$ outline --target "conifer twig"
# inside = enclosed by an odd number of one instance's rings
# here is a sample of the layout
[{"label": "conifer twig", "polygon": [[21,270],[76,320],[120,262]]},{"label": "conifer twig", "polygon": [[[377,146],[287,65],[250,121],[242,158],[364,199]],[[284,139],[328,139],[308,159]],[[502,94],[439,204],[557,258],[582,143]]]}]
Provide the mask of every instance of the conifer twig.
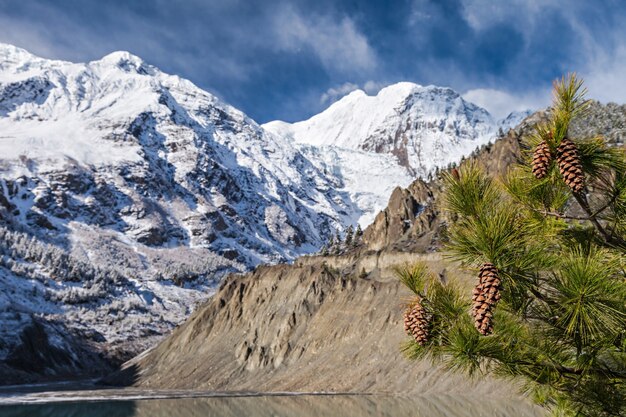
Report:
[{"label": "conifer twig", "polygon": [[582,209],[588,214],[589,218],[588,220],[592,223],[598,232],[600,233],[607,244],[619,244],[621,245],[625,242],[621,239],[617,239],[612,235],[607,232],[594,215],[590,207],[585,195],[581,193],[572,193]]}]

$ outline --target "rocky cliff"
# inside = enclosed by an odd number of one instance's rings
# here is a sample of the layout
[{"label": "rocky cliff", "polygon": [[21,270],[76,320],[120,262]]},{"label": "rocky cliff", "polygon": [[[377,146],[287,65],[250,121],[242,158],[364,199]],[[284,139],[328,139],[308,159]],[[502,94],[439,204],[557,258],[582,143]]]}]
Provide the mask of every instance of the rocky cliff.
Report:
[{"label": "rocky cliff", "polygon": [[[438,196],[442,190],[440,180],[435,180],[428,183],[418,179],[406,188],[399,187],[394,190],[385,209],[380,212],[364,234],[364,241],[371,250],[391,249],[412,252],[432,251],[438,246],[438,229],[449,220]],[[523,137],[531,132],[533,126],[546,119],[546,111],[540,111],[531,115],[492,144],[486,144],[470,157],[488,172],[498,177],[504,176],[509,168],[523,159]],[[595,102],[590,108],[588,114],[572,123],[570,133],[575,137],[588,138],[601,134],[610,145],[623,147],[626,139],[626,105],[617,105],[612,103],[605,105]]]}]

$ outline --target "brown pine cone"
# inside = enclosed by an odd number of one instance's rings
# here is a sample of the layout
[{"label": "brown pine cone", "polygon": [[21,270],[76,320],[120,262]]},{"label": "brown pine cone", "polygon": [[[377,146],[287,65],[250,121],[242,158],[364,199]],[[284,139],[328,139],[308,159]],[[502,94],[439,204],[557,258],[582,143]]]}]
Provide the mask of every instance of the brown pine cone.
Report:
[{"label": "brown pine cone", "polygon": [[414,338],[417,343],[421,346],[424,346],[428,341],[431,316],[424,308],[419,299],[417,299],[404,313],[404,328],[406,333]]},{"label": "brown pine cone", "polygon": [[500,298],[500,289],[501,281],[498,274],[497,268],[491,263],[484,263],[481,267],[478,279],[478,284],[474,287],[472,299],[473,303],[472,308],[472,315],[475,321],[474,324],[476,328],[482,335],[486,336],[492,333],[493,329],[492,319],[495,306]]},{"label": "brown pine cone", "polygon": [[545,141],[542,141],[536,148],[533,154],[533,162],[532,171],[534,175],[537,179],[541,179],[545,177],[548,171],[549,166],[552,159],[549,147]]},{"label": "brown pine cone", "polygon": [[575,193],[579,193],[583,191],[584,187],[584,176],[576,145],[572,141],[565,137],[557,149],[557,160],[560,172],[566,185]]}]

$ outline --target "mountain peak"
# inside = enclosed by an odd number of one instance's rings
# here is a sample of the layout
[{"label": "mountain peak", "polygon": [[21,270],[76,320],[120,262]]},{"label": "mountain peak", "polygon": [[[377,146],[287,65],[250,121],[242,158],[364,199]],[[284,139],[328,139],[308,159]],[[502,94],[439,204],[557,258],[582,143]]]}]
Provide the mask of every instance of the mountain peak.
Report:
[{"label": "mountain peak", "polygon": [[382,88],[377,94],[377,96],[395,95],[400,96],[408,96],[416,90],[424,87],[418,84],[410,82],[397,82],[399,83],[392,84]]},{"label": "mountain peak", "polygon": [[[42,58],[33,54],[26,50],[10,44],[0,43],[0,69],[18,68],[18,71],[28,70],[57,65],[58,64],[83,65],[85,64],[72,64],[67,62],[50,59]],[[88,64],[106,67],[115,67],[120,69],[125,72],[135,72],[141,74],[155,74],[155,68],[144,61],[139,57],[127,51],[116,51],[102,57],[101,59],[92,61]]]},{"label": "mountain peak", "polygon": [[432,85],[425,86],[411,82],[400,82],[386,86],[381,89],[376,96],[380,99],[403,101],[410,96],[420,93],[425,94],[434,94],[449,97],[455,99],[461,96],[460,94],[451,88],[447,87]]},{"label": "mountain peak", "polygon": [[17,47],[13,45],[4,43],[0,43],[0,70],[4,69],[23,65],[34,61],[39,59],[34,55],[24,49]]},{"label": "mountain peak", "polygon": [[354,91],[332,105],[324,111],[304,121],[291,124],[274,122],[263,125],[266,129],[291,138],[296,142],[317,146],[332,146],[348,149],[390,154],[413,174],[426,175],[436,167],[456,161],[493,137],[497,127],[491,115],[484,109],[464,101],[457,92],[447,87],[423,86],[410,82],[400,82],[383,88],[375,95],[367,95],[361,90]]},{"label": "mountain peak", "polygon": [[0,42],[0,57],[5,58],[5,57],[16,56],[20,55],[23,56],[27,56],[32,57],[33,55],[24,49],[18,47],[13,45]]},{"label": "mountain peak", "polygon": [[367,94],[363,89],[357,89],[350,92],[331,105],[332,108],[337,103],[341,103],[337,106],[344,105],[347,103],[362,100],[372,100],[388,102],[394,102],[392,101],[400,102],[417,90],[424,88],[420,85],[410,82],[401,82],[389,85],[381,89],[375,94]]},{"label": "mountain peak", "polygon": [[124,51],[120,50],[121,51],[115,51],[108,54],[101,58],[100,61],[103,62],[117,63],[121,61],[129,61],[137,63],[143,63],[143,60],[139,57],[133,54],[128,51]]},{"label": "mountain peak", "polygon": [[93,64],[97,64],[116,67],[126,72],[136,72],[142,74],[154,73],[154,67],[147,64],[139,57],[127,51],[116,51],[106,55],[99,60],[91,62]]}]

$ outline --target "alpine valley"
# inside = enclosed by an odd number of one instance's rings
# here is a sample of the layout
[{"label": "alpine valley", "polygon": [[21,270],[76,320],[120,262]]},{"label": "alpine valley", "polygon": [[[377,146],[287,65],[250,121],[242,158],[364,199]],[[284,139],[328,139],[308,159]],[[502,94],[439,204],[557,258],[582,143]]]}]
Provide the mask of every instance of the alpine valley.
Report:
[{"label": "alpine valley", "polygon": [[317,251],[331,236],[351,225],[369,226],[391,197],[419,177],[425,178],[495,140],[498,133],[516,125],[530,113],[511,114],[502,122],[448,88],[401,83],[383,88],[375,97],[357,89],[309,120],[291,124],[276,120],[261,126],[240,111],[184,79],[164,73],[127,52],[116,52],[90,63],[74,63],[42,59],[12,45],[0,44],[0,381],[5,384],[103,374],[154,345],[190,315],[199,304],[213,294],[219,282],[227,273],[248,271],[261,264],[287,262]]}]

